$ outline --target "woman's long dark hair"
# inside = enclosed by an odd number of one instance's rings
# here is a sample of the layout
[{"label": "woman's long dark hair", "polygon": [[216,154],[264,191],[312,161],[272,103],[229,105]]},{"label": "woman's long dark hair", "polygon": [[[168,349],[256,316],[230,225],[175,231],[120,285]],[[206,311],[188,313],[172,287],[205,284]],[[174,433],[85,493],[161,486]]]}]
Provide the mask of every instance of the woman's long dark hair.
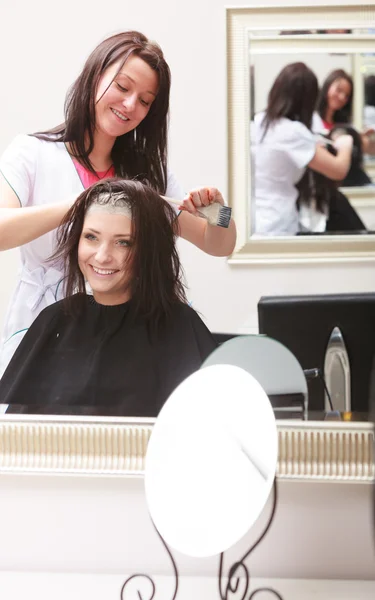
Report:
[{"label": "woman's long dark hair", "polygon": [[340,183],[340,185],[345,187],[366,185],[371,183],[371,179],[363,169],[363,158],[362,141],[361,136],[357,130],[347,125],[337,125],[328,133],[327,137],[330,139],[335,139],[335,134],[346,135],[350,135],[353,139],[353,144],[350,168],[345,178]]},{"label": "woman's long dark hair", "polygon": [[[67,214],[57,232],[57,249],[51,260],[61,260],[65,265],[65,296],[68,310],[74,312],[74,308],[78,306],[78,314],[80,309],[76,296],[73,303],[72,298],[78,291],[84,301],[86,291],[84,278],[78,264],[78,248],[87,211],[94,202],[104,205],[115,202],[109,196],[116,193],[116,202],[127,205],[131,209],[132,219],[132,243],[128,257],[130,270],[132,274],[129,289],[131,300],[131,309],[135,317],[141,316],[151,325],[157,325],[169,315],[173,305],[177,302],[187,303],[182,280],[182,270],[175,242],[179,226],[174,209],[154,191],[140,182],[113,178],[98,182],[83,192],[78,198]],[[107,193],[107,197],[100,195]]]},{"label": "woman's long dark hair", "polygon": [[347,103],[344,107],[333,114],[333,123],[348,123],[351,121],[352,113],[353,85],[353,81],[350,75],[341,69],[338,69],[333,71],[328,75],[323,84],[318,99],[317,110],[321,118],[324,120],[326,119],[326,113],[328,105],[328,91],[333,82],[339,79],[344,79],[351,85],[351,93]]},{"label": "woman's long dark hair", "polygon": [[89,159],[94,146],[94,135],[96,124],[95,111],[98,83],[105,70],[116,62],[121,61],[120,70],[130,56],[137,56],[147,63],[158,75],[158,93],[143,121],[132,131],[117,138],[111,152],[116,175],[125,178],[137,178],[145,181],[159,193],[165,193],[167,185],[167,141],[169,98],[171,78],[168,65],[159,46],[141,33],[134,31],[128,31],[111,36],[96,47],[87,60],[81,73],[67,94],[65,105],[65,122],[54,129],[34,134],[37,138],[49,141],[69,143],[74,157],[95,175],[95,171]]},{"label": "woman's long dark hair", "polygon": [[374,106],[375,108],[375,75],[370,75],[365,78],[365,105]]},{"label": "woman's long dark hair", "polygon": [[268,96],[268,102],[263,123],[265,127],[264,134],[265,135],[271,123],[276,120],[283,117],[294,121],[298,121],[302,123],[309,129],[311,129],[313,112],[315,108],[318,92],[318,82],[314,72],[302,62],[290,63],[285,67],[281,71],[274,82]]},{"label": "woman's long dark hair", "polygon": [[[309,168],[307,168],[302,178],[296,185],[299,195],[297,202],[298,209],[303,205],[310,206],[314,200],[316,210],[327,216],[326,231],[366,231],[365,225],[356,212],[345,195],[340,191],[338,182],[332,180],[320,173]],[[332,146],[328,144],[327,149],[331,154],[336,155],[338,151]]]},{"label": "woman's long dark hair", "polygon": [[297,203],[297,208],[304,204],[310,207],[313,197],[315,202],[315,209],[327,216],[326,231],[365,231],[366,227],[355,210],[352,206],[347,198],[339,189],[336,182],[333,181],[321,174],[308,168],[302,179],[296,186],[300,193]]}]

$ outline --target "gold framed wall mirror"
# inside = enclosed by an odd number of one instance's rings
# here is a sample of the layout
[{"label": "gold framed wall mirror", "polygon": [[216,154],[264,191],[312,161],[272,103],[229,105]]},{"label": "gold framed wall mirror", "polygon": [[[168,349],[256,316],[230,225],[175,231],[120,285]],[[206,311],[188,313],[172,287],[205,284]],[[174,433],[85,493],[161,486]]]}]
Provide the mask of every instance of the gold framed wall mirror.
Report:
[{"label": "gold framed wall mirror", "polygon": [[226,12],[227,51],[228,137],[228,193],[238,230],[237,247],[229,259],[230,264],[261,263],[332,262],[349,260],[374,261],[375,254],[375,154],[364,154],[362,164],[369,180],[366,185],[339,188],[365,224],[366,230],[344,232],[316,232],[312,235],[281,234],[275,235],[262,235],[257,232],[255,192],[256,170],[252,156],[254,150],[253,117],[265,108],[269,91],[278,74],[285,65],[295,62],[303,62],[315,73],[320,86],[330,72],[340,68],[351,75],[353,82],[353,98],[350,124],[360,133],[371,128],[370,118],[372,113],[365,103],[365,80],[375,72],[375,6],[367,1],[343,6],[329,6],[315,3],[311,6],[228,8]]}]

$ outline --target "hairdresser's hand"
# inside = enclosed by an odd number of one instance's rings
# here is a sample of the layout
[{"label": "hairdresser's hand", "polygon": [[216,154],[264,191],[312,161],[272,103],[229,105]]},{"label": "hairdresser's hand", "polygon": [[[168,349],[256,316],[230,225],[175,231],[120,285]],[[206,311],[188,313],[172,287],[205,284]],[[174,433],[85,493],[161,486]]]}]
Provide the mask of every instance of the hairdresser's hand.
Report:
[{"label": "hairdresser's hand", "polygon": [[361,134],[362,148],[363,153],[373,155],[375,155],[375,129],[372,127],[367,129]]},{"label": "hairdresser's hand", "polygon": [[339,136],[334,142],[334,146],[338,149],[336,150],[345,149],[351,151],[353,146],[353,140],[352,136],[346,134]]},{"label": "hairdresser's hand", "polygon": [[189,192],[185,199],[181,203],[180,210],[184,210],[194,215],[198,215],[197,211],[200,207],[208,205],[217,202],[224,206],[224,200],[221,194],[217,188],[209,187],[202,188],[198,188]]},{"label": "hairdresser's hand", "polygon": [[364,130],[362,135],[372,137],[375,133],[375,128],[373,127],[371,127]]}]

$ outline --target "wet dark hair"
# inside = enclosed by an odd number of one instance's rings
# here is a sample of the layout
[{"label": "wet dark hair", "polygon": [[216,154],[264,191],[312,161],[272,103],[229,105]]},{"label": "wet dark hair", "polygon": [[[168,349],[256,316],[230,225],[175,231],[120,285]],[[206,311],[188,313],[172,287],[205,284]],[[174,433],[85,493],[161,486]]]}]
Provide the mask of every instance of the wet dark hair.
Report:
[{"label": "wet dark hair", "polygon": [[314,198],[316,210],[323,213],[327,216],[326,227],[327,232],[367,231],[365,225],[347,198],[339,189],[337,183],[319,173],[308,168],[302,179],[296,186],[300,193],[297,203],[298,210],[302,204],[310,206],[312,197]]},{"label": "wet dark hair", "polygon": [[333,139],[335,133],[339,133],[343,135],[350,135],[353,139],[353,144],[350,168],[345,178],[340,183],[341,186],[362,186],[371,183],[371,180],[363,168],[363,153],[361,136],[357,130],[345,124],[334,126],[327,136],[329,139]]},{"label": "wet dark hair", "polygon": [[[302,178],[296,185],[299,195],[297,202],[298,209],[303,205],[310,206],[313,198],[315,201],[315,207],[317,211],[327,215],[326,231],[363,231],[367,228],[344,194],[339,190],[339,186],[354,185],[363,185],[366,183],[360,183],[358,177],[361,178],[361,174],[358,175],[352,166],[346,178],[341,182],[334,181],[320,173],[309,168],[307,168]],[[331,145],[327,145],[327,150],[334,155],[338,154],[336,148]],[[351,171],[355,179],[356,183],[348,183],[348,176]],[[347,131],[352,128],[346,127]]]},{"label": "wet dark hair", "polygon": [[297,206],[298,210],[302,205],[310,206],[314,198],[316,211],[327,215],[329,208],[331,195],[336,193],[337,187],[334,181],[327,178],[323,175],[309,168],[307,168],[303,176],[296,185],[299,195],[297,199]]},{"label": "wet dark hair", "polygon": [[348,101],[344,107],[333,114],[333,123],[348,123],[351,121],[352,111],[353,87],[353,81],[350,75],[345,71],[341,69],[338,69],[333,71],[328,75],[323,84],[319,96],[317,106],[317,110],[321,118],[325,121],[326,112],[328,105],[328,91],[333,82],[339,79],[344,79],[351,85],[351,92]]},{"label": "wet dark hair", "polygon": [[137,56],[147,63],[158,75],[158,92],[146,116],[136,129],[116,138],[112,151],[112,158],[116,176],[130,179],[136,177],[145,181],[159,193],[165,193],[167,185],[167,141],[169,98],[171,78],[168,65],[159,46],[137,31],[129,31],[114,35],[106,39],[95,48],[88,58],[81,73],[67,94],[65,105],[65,122],[53,129],[33,134],[40,139],[69,143],[73,155],[79,162],[93,173],[97,174],[88,158],[94,146],[96,95],[99,81],[106,69],[118,61],[121,61],[119,71],[130,56]]},{"label": "wet dark hair", "polygon": [[[296,185],[299,195],[297,202],[297,208],[299,209],[301,205],[310,206],[313,198],[315,202],[315,209],[323,214],[328,214],[332,197],[335,196],[338,191],[338,185],[336,181],[329,178],[315,170],[307,168],[303,176]],[[335,156],[337,155],[337,151],[335,147],[330,144],[327,144],[326,148],[329,153]]]},{"label": "wet dark hair", "polygon": [[361,136],[357,130],[350,126],[345,124],[339,124],[334,126],[330,132],[328,132],[327,137],[330,139],[335,139],[335,134],[346,135],[350,135],[353,139],[353,145],[352,154],[351,161],[352,159],[352,164],[355,163],[355,165],[362,166],[363,160],[363,156]]},{"label": "wet dark hair", "polygon": [[374,106],[375,108],[375,75],[370,75],[365,78],[365,104],[370,106]]},{"label": "wet dark hair", "polygon": [[318,81],[313,71],[301,62],[295,62],[287,65],[279,74],[273,84],[268,96],[268,102],[263,123],[265,127],[264,136],[273,121],[282,117],[303,123],[309,129],[311,129],[313,111],[314,111],[318,94]]},{"label": "wet dark hair", "polygon": [[[175,242],[179,227],[175,210],[153,190],[140,182],[113,178],[98,182],[83,192],[77,199],[65,217],[57,232],[57,249],[51,260],[65,263],[65,293],[67,311],[73,311],[78,306],[78,313],[83,308],[86,294],[85,281],[78,263],[78,248],[87,211],[93,203],[105,205],[114,203],[112,195],[116,194],[116,203],[129,206],[132,214],[132,243],[128,257],[130,267],[132,274],[129,289],[131,300],[130,305],[134,316],[143,318],[150,324],[156,326],[167,318],[175,302],[187,303],[182,279],[182,270]],[[75,292],[81,293],[83,302],[79,307]],[[98,196],[108,193],[107,198]],[[71,302],[74,295],[75,301]]]}]

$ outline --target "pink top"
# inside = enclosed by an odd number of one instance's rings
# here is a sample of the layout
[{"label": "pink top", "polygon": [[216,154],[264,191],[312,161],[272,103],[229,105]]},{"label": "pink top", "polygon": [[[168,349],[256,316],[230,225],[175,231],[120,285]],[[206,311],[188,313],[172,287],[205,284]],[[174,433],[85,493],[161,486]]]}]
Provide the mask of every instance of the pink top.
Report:
[{"label": "pink top", "polygon": [[323,119],[322,120],[323,124],[326,130],[328,130],[328,131],[332,130],[335,124],[334,123],[330,123]]},{"label": "pink top", "polygon": [[102,179],[106,179],[115,176],[115,169],[113,164],[107,171],[101,172],[96,172],[96,175],[95,175],[85,167],[75,160],[73,160],[74,165],[76,169],[83,186],[86,189],[95,183]]}]

